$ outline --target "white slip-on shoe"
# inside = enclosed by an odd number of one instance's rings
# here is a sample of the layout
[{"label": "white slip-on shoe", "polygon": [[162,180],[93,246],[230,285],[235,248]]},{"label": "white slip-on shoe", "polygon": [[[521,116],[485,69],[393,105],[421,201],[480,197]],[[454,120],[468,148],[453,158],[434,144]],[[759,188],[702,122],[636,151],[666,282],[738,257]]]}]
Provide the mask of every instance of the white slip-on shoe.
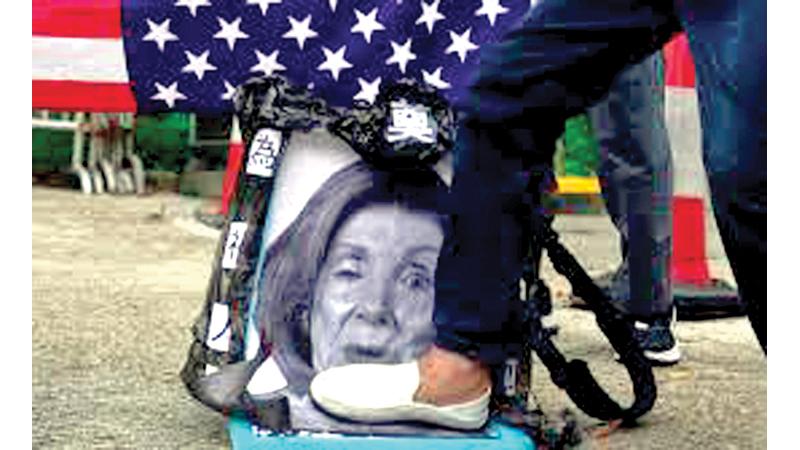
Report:
[{"label": "white slip-on shoe", "polygon": [[491,388],[487,388],[486,392],[477,399],[453,405],[442,406],[416,401],[414,395],[420,385],[420,375],[417,361],[408,363],[392,365],[376,364],[356,364],[331,368],[316,375],[310,386],[310,396],[324,410],[334,415],[361,422],[374,423],[405,421],[418,421],[457,429],[470,430],[481,428],[488,419],[488,410]]}]

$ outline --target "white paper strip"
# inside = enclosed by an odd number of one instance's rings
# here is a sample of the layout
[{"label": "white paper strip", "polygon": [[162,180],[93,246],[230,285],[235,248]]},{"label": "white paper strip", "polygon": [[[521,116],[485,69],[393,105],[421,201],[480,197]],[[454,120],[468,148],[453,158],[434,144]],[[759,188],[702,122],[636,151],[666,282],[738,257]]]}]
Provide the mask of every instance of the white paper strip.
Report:
[{"label": "white paper strip", "polygon": [[228,326],[229,316],[228,306],[218,303],[214,303],[212,308],[206,344],[212,349],[223,352],[228,351],[231,337],[230,330]]},{"label": "white paper strip", "polygon": [[275,174],[275,167],[277,158],[280,152],[282,136],[280,130],[270,129],[260,129],[256,134],[252,141],[249,151],[246,169],[246,173],[263,177],[273,177]]},{"label": "white paper strip", "polygon": [[247,222],[232,222],[230,226],[228,235],[226,240],[225,247],[221,264],[224,269],[235,269],[238,257],[240,248],[245,236],[247,228]]}]

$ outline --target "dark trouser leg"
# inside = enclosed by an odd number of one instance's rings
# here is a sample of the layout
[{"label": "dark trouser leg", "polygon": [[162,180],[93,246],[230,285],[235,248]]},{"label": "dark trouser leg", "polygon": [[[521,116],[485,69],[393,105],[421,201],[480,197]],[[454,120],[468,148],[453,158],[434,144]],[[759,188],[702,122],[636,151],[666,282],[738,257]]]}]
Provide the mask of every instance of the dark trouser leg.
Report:
[{"label": "dark trouser leg", "polygon": [[[437,276],[437,304],[433,317],[438,329],[437,343],[446,348],[476,355],[489,363],[502,361],[502,349],[497,343],[510,312],[509,302],[521,272],[520,248],[525,237],[524,215],[513,204],[523,205],[526,169],[537,163],[550,164],[554,141],[563,129],[564,120],[601,99],[614,78],[627,64],[637,62],[663,45],[680,28],[670,4],[626,1],[599,2],[543,0],[521,29],[508,35],[500,44],[484,50],[470,101],[460,106],[465,116],[461,124],[453,196],[459,253],[442,255]],[[766,343],[763,302],[759,297],[765,295],[766,241],[766,100],[766,35],[765,2],[717,1],[684,6],[680,13],[687,27],[698,71],[706,156],[718,222],[744,299],[749,303],[751,320],[762,345]]]},{"label": "dark trouser leg", "polygon": [[620,280],[626,282],[613,287],[626,312],[643,319],[669,314],[673,308],[670,272],[672,217],[670,205],[672,194],[672,169],[671,156],[664,115],[664,91],[661,55],[657,52],[638,64],[623,71],[612,84],[607,98],[588,110],[598,140],[601,156],[599,174],[607,210],[621,237],[622,263],[620,270],[627,275]]},{"label": "dark trouser leg", "polygon": [[482,50],[480,67],[473,86],[471,99],[458,107],[463,114],[456,151],[455,176],[451,198],[457,244],[455,253],[443,253],[439,263],[434,320],[437,326],[437,345],[475,356],[490,364],[501,362],[505,356],[502,342],[522,340],[507,329],[513,299],[518,297],[523,258],[527,249],[527,228],[532,208],[539,200],[525,194],[531,183],[538,178],[531,168],[551,165],[555,139],[562,133],[565,120],[600,99],[618,73],[630,63],[639,61],[663,45],[680,27],[670,4],[655,7],[631,1],[601,2],[544,0],[540,3],[521,29],[509,34],[500,44]]},{"label": "dark trouser leg", "polygon": [[725,16],[720,15],[715,1],[703,8],[695,8],[694,19],[685,23],[697,69],[697,87],[701,108],[701,120],[703,135],[704,160],[708,174],[715,214],[722,239],[738,285],[741,298],[746,304],[751,324],[762,347],[766,353],[766,217],[767,209],[766,150],[766,1],[739,2],[739,7]]}]

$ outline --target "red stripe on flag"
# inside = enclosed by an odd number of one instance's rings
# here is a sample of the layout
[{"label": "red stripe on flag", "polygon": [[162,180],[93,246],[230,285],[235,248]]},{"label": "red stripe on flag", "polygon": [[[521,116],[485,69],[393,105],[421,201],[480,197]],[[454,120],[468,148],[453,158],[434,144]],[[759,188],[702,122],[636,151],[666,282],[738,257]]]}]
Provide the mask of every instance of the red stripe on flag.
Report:
[{"label": "red stripe on flag", "polygon": [[98,112],[135,112],[137,108],[135,98],[128,83],[107,83],[68,81],[32,80],[32,108],[39,109]]},{"label": "red stripe on flag", "polygon": [[664,46],[663,52],[665,63],[665,84],[668,86],[685,87],[695,87],[695,69],[687,37],[683,32],[677,36]]},{"label": "red stripe on flag", "polygon": [[33,0],[32,19],[32,35],[68,37],[101,38],[121,38],[121,0]]}]

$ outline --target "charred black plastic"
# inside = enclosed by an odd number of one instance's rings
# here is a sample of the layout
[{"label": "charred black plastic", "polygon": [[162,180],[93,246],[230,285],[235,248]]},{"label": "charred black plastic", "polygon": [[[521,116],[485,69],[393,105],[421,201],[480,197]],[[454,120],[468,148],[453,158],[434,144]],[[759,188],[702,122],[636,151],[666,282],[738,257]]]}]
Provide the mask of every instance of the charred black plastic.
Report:
[{"label": "charred black plastic", "polygon": [[329,106],[324,100],[315,96],[306,89],[292,84],[283,78],[278,76],[252,78],[239,87],[234,97],[235,110],[241,124],[244,141],[248,142],[259,129],[270,128],[288,132],[296,130],[309,130],[315,127],[326,126],[330,123],[340,118],[341,112]]},{"label": "charred black plastic", "polygon": [[[267,399],[255,399],[247,393],[245,387],[254,370],[269,354],[268,346],[262,346],[256,359],[249,361],[244,358],[244,333],[262,236],[273,179],[250,175],[246,172],[248,152],[244,152],[236,192],[219,245],[203,311],[193,327],[194,338],[181,376],[192,395],[210,407],[229,414],[244,414],[254,422],[273,430],[284,430],[289,427],[287,402],[280,395]],[[305,89],[293,86],[280,77],[252,79],[240,87],[235,98],[236,111],[240,121],[246,149],[258,131],[267,127],[282,132],[282,157],[293,131],[324,127],[347,142],[369,163],[383,170],[427,170],[452,148],[455,138],[454,114],[445,101],[433,90],[411,81],[404,81],[386,87],[372,106],[362,105],[351,112],[332,109]],[[553,331],[542,326],[541,318],[550,310],[549,289],[540,281],[533,281],[533,297],[526,304],[525,326],[529,332],[527,342],[548,368],[555,383],[566,391],[576,404],[589,415],[603,420],[622,419],[630,423],[651,409],[657,395],[652,369],[634,339],[632,325],[615,309],[574,258],[558,241],[558,237],[544,216],[536,216],[530,227],[536,243],[546,249],[555,269],[569,279],[575,293],[585,299],[595,312],[598,325],[619,354],[633,381],[635,400],[631,408],[623,409],[597,383],[582,360],[567,361],[551,341]],[[389,143],[385,138],[392,102],[400,100],[428,107],[436,126],[434,144],[405,140]],[[210,313],[216,303],[229,308],[231,337],[230,351],[220,352],[207,347]],[[232,221],[247,221],[248,233],[242,244],[235,269],[223,269],[220,263],[228,230]],[[205,373],[207,363],[220,369],[211,375]],[[527,268],[538,273],[538,261]]]},{"label": "charred black plastic", "polygon": [[[358,104],[353,110],[331,126],[331,131],[349,143],[368,163],[385,170],[405,170],[431,167],[446,153],[452,149],[455,138],[455,124],[454,113],[445,99],[433,88],[424,86],[413,80],[406,79],[387,86],[382,90],[372,105]],[[436,125],[433,143],[425,143],[412,138],[390,143],[385,137],[391,121],[392,103],[402,100],[411,105],[419,105],[429,108],[431,119]]]},{"label": "charred black plastic", "polygon": [[[535,290],[535,296],[526,303],[528,314],[526,318],[530,331],[530,345],[548,369],[555,384],[566,391],[575,404],[588,415],[603,420],[621,420],[629,426],[652,408],[658,395],[651,365],[644,356],[635,339],[632,322],[626,319],[620,311],[613,307],[610,300],[594,283],[570,252],[559,242],[557,234],[546,220],[540,217],[533,220],[532,232],[539,244],[545,249],[555,269],[569,280],[575,293],[585,299],[594,312],[599,327],[619,355],[630,376],[635,396],[633,404],[625,410],[608,395],[593,377],[586,363],[581,360],[567,361],[551,340],[553,332],[543,327],[541,320],[543,314],[542,305],[550,305],[549,291],[540,280],[535,281],[539,284]],[[545,311],[550,306],[544,306]]]},{"label": "charred black plastic", "polygon": [[[192,329],[194,337],[181,377],[190,393],[202,403],[225,414],[244,414],[256,423],[274,430],[288,429],[289,416],[285,398],[259,399],[250,396],[245,388],[254,371],[269,354],[269,348],[262,346],[257,357],[250,361],[245,360],[245,332],[253,291],[257,285],[255,278],[270,197],[273,189],[274,177],[252,174],[247,171],[250,145],[260,129],[271,129],[281,132],[281,145],[275,158],[274,173],[278,171],[293,130],[307,130],[313,127],[324,126],[338,117],[337,113],[304,89],[293,86],[280,77],[253,78],[240,86],[234,98],[235,111],[241,125],[245,150],[238,177],[236,190],[219,240],[212,273],[206,293],[206,303]],[[227,308],[229,320],[225,327],[231,335],[227,352],[214,350],[206,344],[209,337],[210,317],[215,306]],[[233,222],[247,223],[234,268],[222,268],[222,260],[229,231]],[[213,373],[206,373],[207,364],[218,370]]]}]

